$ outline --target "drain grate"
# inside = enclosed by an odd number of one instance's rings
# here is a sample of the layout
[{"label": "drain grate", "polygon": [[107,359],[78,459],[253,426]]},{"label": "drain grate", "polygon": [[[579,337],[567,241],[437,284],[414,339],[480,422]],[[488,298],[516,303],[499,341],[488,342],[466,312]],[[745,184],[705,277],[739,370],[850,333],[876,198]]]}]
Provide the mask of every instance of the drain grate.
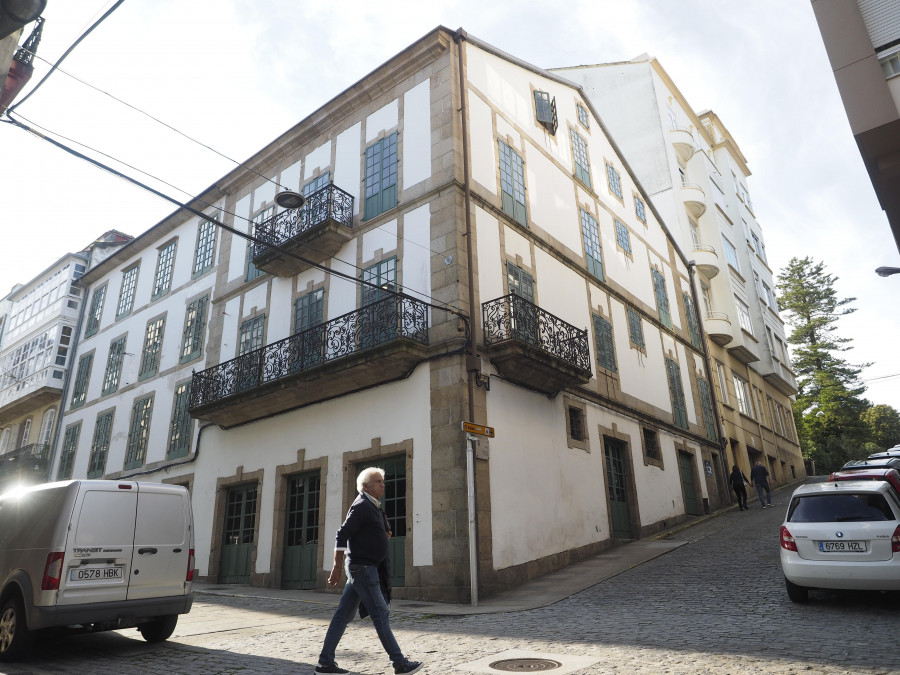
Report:
[{"label": "drain grate", "polygon": [[542,658],[512,658],[493,662],[489,664],[489,668],[503,672],[526,673],[541,672],[550,671],[561,667],[562,663],[554,660]]}]

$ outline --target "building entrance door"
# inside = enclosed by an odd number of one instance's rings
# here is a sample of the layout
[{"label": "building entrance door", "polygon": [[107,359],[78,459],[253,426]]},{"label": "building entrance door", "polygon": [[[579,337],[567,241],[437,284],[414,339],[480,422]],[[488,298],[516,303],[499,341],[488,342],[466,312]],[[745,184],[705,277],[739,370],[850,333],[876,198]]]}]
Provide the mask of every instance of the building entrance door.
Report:
[{"label": "building entrance door", "polygon": [[255,527],[257,503],[257,484],[251,484],[231,488],[227,491],[225,522],[219,577],[219,583],[246,584],[250,582],[252,553],[255,539]]},{"label": "building entrance door", "polygon": [[612,527],[612,538],[632,539],[630,512],[628,498],[624,443],[604,437],[604,449],[606,461],[606,478]]},{"label": "building entrance door", "polygon": [[686,453],[678,452],[679,469],[681,478],[686,514],[691,515],[699,515],[699,510],[698,505],[693,467],[693,456]]},{"label": "building entrance door", "polygon": [[357,474],[367,467],[381,467],[385,472],[385,490],[381,503],[386,515],[393,534],[388,543],[391,585],[397,587],[405,586],[405,552],[406,530],[406,456],[399,456],[362,464],[357,466]]},{"label": "building entrance door", "polygon": [[285,545],[282,572],[282,587],[288,589],[310,589],[316,586],[316,568],[318,548],[319,524],[320,473],[316,471],[292,476],[288,480],[285,533]]}]

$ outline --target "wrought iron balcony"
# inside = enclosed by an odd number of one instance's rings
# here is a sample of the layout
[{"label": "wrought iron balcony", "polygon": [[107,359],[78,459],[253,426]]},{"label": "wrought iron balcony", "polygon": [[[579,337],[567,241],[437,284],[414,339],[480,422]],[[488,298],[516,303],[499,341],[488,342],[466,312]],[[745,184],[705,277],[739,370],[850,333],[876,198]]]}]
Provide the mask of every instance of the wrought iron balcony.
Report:
[{"label": "wrought iron balcony", "polygon": [[193,375],[189,408],[191,415],[228,427],[401,378],[426,357],[428,341],[428,308],[423,302],[407,296],[395,295],[380,300],[327,322]]},{"label": "wrought iron balcony", "polygon": [[0,478],[6,479],[15,475],[28,484],[46,480],[49,466],[50,446],[43,444],[30,444],[16,449],[10,452],[0,455]]},{"label": "wrought iron balcony", "polygon": [[320,263],[332,258],[352,236],[354,205],[354,197],[332,184],[309,195],[302,209],[283,211],[255,227],[255,236],[270,245],[253,245],[252,261],[257,268],[277,276],[292,276],[307,269],[310,265],[287,255],[283,251],[293,252],[313,262]]},{"label": "wrought iron balcony", "polygon": [[592,375],[587,331],[577,328],[519,296],[511,294],[482,304],[485,348],[490,359],[506,379],[552,396],[567,385],[588,382]]}]

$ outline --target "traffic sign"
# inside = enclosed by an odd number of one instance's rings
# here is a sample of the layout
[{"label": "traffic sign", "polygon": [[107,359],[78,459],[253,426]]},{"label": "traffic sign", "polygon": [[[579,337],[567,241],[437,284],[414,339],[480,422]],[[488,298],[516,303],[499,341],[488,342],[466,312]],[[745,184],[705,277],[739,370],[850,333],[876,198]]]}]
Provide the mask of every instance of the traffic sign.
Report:
[{"label": "traffic sign", "polygon": [[493,427],[475,424],[468,422],[462,422],[462,430],[468,433],[485,436],[491,438],[495,437],[495,431]]}]

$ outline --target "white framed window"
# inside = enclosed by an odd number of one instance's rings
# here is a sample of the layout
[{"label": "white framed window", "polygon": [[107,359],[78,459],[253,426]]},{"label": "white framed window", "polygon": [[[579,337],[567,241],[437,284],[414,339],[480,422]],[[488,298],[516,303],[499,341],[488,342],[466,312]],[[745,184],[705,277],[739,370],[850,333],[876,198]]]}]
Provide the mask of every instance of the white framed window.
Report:
[{"label": "white framed window", "polygon": [[753,335],[753,327],[751,318],[749,312],[749,307],[739,299],[735,298],[738,313],[739,323],[742,329],[751,335]]},{"label": "white framed window", "polygon": [[727,387],[727,382],[725,372],[725,366],[720,362],[716,360],[716,367],[721,399],[724,405],[730,405],[730,400]]},{"label": "white framed window", "polygon": [[748,382],[736,373],[732,372],[735,386],[735,393],[738,400],[738,405],[740,412],[754,419],[753,406]]},{"label": "white framed window", "polygon": [[727,262],[740,274],[740,268],[737,255],[737,252],[734,246],[727,238],[723,237],[723,243]]}]

